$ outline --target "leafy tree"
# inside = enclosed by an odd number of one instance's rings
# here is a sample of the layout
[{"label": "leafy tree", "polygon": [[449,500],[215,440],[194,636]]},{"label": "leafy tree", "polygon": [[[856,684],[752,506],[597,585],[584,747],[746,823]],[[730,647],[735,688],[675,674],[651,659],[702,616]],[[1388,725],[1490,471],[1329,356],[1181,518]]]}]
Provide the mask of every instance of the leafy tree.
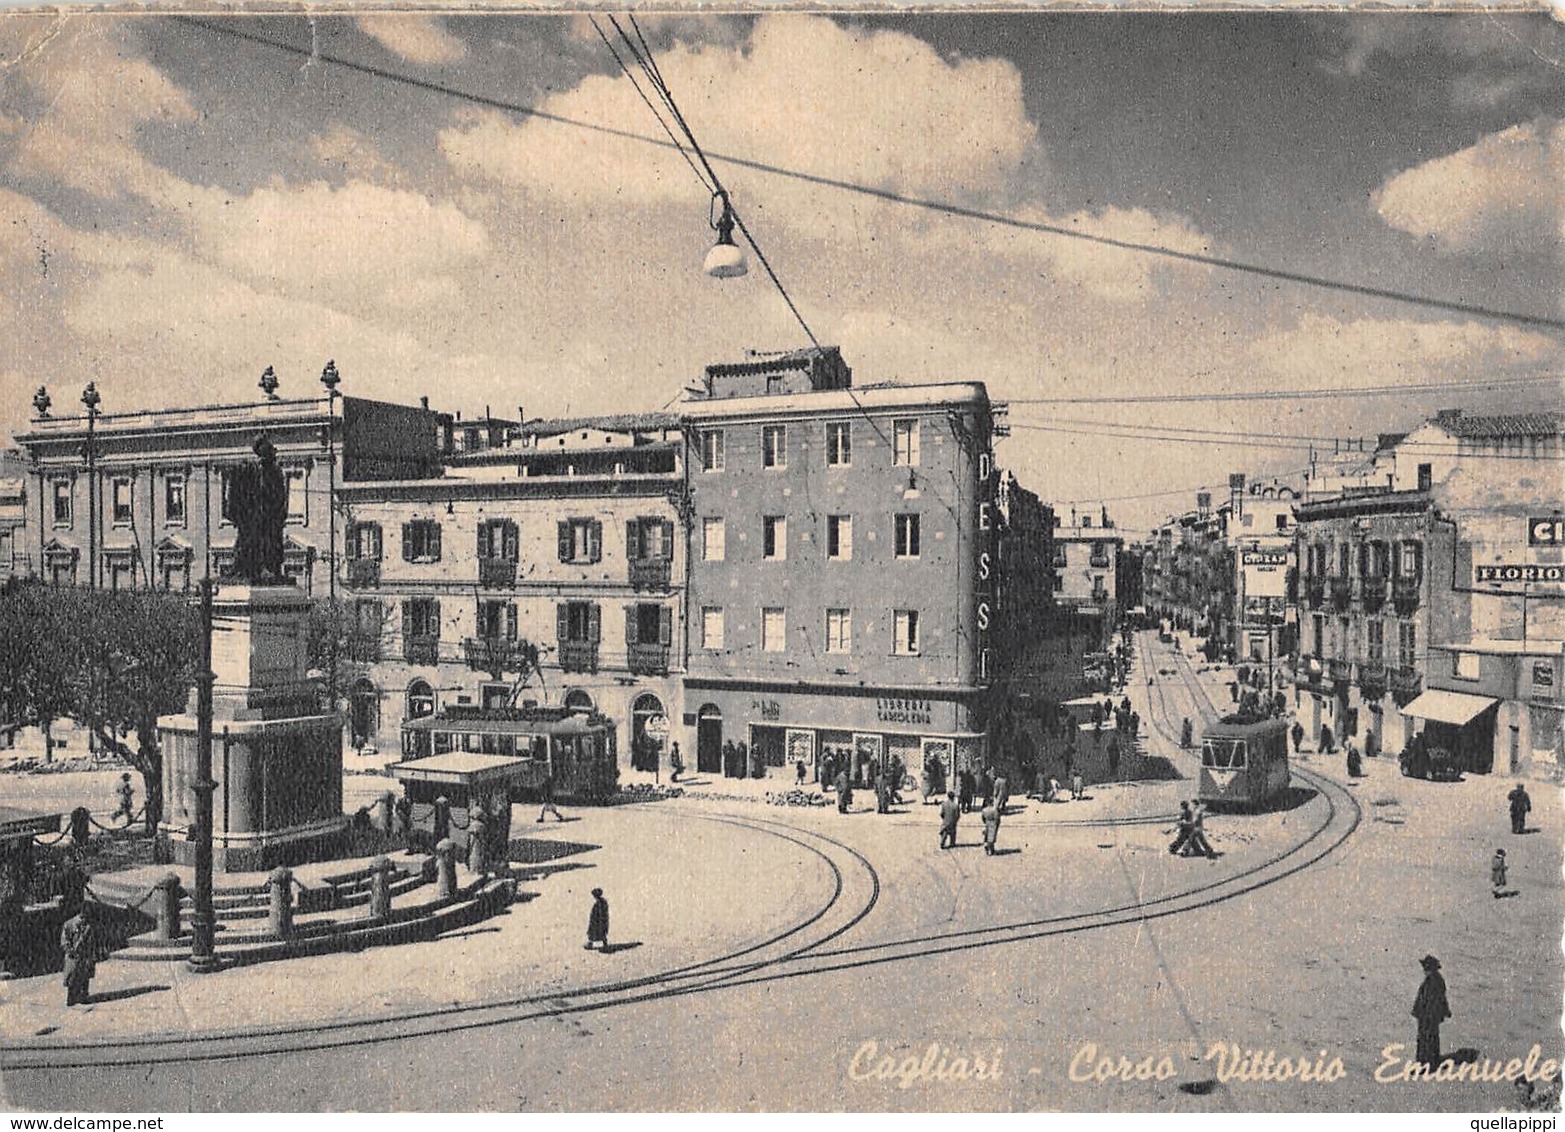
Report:
[{"label": "leafy tree", "polygon": [[183,711],[196,675],[200,652],[200,610],[183,598],[153,591],[111,592],[30,583],[0,597],[0,707],[9,718],[46,728],[56,718],[71,718],[89,729],[102,749],[113,752],[143,775],[147,829],[153,833],[162,816],[162,762],[157,730],[157,717]]}]

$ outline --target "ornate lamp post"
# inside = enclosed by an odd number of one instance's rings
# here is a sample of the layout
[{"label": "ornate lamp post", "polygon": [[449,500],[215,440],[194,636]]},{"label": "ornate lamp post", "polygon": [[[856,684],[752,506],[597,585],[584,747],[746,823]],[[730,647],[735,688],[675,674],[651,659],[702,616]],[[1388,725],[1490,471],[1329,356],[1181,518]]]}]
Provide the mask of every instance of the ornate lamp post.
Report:
[{"label": "ornate lamp post", "polygon": [[88,568],[89,588],[96,589],[98,584],[97,530],[98,524],[98,499],[95,442],[95,424],[102,398],[91,381],[81,394],[81,403],[86,407],[88,424],[85,451],[88,469],[89,510],[88,519],[89,559]]},{"label": "ornate lamp post", "polygon": [[341,379],[333,359],[326,363],[320,376],[321,383],[326,389],[328,401],[328,420],[325,437],[329,475],[329,496],[328,501],[329,523],[329,596],[335,601],[337,570],[335,473],[335,425],[336,415],[335,404],[340,395],[337,388]]},{"label": "ornate lamp post", "polygon": [[189,966],[198,973],[211,973],[219,968],[215,953],[215,913],[213,901],[213,798],[217,785],[212,774],[213,689],[216,678],[212,666],[213,602],[214,584],[209,575],[201,583],[201,654],[197,682],[196,776],[191,786],[196,798],[195,832],[196,836],[194,905],[192,915],[192,942]]}]

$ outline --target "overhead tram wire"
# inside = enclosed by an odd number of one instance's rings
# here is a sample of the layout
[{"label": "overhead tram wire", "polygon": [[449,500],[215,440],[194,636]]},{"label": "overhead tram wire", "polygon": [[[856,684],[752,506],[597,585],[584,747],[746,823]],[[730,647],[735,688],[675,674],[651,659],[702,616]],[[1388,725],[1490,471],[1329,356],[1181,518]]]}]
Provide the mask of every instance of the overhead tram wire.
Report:
[{"label": "overhead tram wire", "polygon": [[[713,152],[711,158],[736,166],[956,217],[1073,239],[1124,250],[1324,289],[1513,324],[1565,331],[1565,319],[1529,314],[1427,296],[1391,288],[1373,287],[1306,273],[1110,237],[906,194],[727,154]],[[173,16],[186,25],[413,88],[528,117],[656,146],[678,148],[677,143],[626,130],[564,116],[362,63],[189,16]],[[771,271],[757,248],[757,258]]]},{"label": "overhead tram wire", "polygon": [[1184,403],[1285,399],[1291,400],[1340,398],[1344,396],[1393,396],[1437,392],[1519,388],[1542,384],[1560,385],[1562,378],[1555,373],[1506,378],[1410,383],[1398,385],[1333,386],[1291,390],[1252,390],[1175,394],[1144,394],[1069,396],[1009,397],[1006,402],[1013,405],[1091,404],[1139,404]]}]

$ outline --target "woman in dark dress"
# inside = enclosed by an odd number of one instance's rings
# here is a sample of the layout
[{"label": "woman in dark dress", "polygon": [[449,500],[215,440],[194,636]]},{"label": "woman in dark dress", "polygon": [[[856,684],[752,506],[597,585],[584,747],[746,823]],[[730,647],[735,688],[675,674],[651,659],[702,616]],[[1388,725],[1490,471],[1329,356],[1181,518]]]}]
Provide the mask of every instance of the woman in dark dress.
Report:
[{"label": "woman in dark dress", "polygon": [[601,888],[593,888],[592,893],[594,901],[589,917],[586,948],[593,949],[595,944],[606,950],[608,945],[609,923],[609,907]]}]

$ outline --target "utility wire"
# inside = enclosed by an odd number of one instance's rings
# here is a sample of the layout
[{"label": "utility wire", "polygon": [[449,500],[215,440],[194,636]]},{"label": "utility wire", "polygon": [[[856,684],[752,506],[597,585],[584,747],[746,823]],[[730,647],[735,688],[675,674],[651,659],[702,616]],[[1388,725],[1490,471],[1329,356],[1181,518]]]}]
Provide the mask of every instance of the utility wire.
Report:
[{"label": "utility wire", "polygon": [[1074,404],[1141,404],[1210,402],[1287,399],[1291,400],[1339,398],[1346,396],[1390,396],[1431,392],[1514,388],[1547,383],[1560,385],[1562,378],[1559,374],[1541,374],[1504,378],[1412,383],[1396,385],[1345,386],[1289,390],[1256,390],[1158,395],[1137,394],[1124,395],[1009,397],[1007,403],[1014,405]]},{"label": "utility wire", "polygon": [[[1084,232],[1060,225],[1048,224],[914,196],[713,151],[712,158],[731,165],[957,217],[1084,241],[1104,246],[1330,290],[1522,325],[1565,331],[1565,320],[1431,297],[1391,288],[1372,287],[1315,275]],[[618,128],[576,119],[388,70],[188,16],[174,16],[175,20],[190,26],[392,82],[511,113],[664,148],[679,148],[677,143]]]}]

